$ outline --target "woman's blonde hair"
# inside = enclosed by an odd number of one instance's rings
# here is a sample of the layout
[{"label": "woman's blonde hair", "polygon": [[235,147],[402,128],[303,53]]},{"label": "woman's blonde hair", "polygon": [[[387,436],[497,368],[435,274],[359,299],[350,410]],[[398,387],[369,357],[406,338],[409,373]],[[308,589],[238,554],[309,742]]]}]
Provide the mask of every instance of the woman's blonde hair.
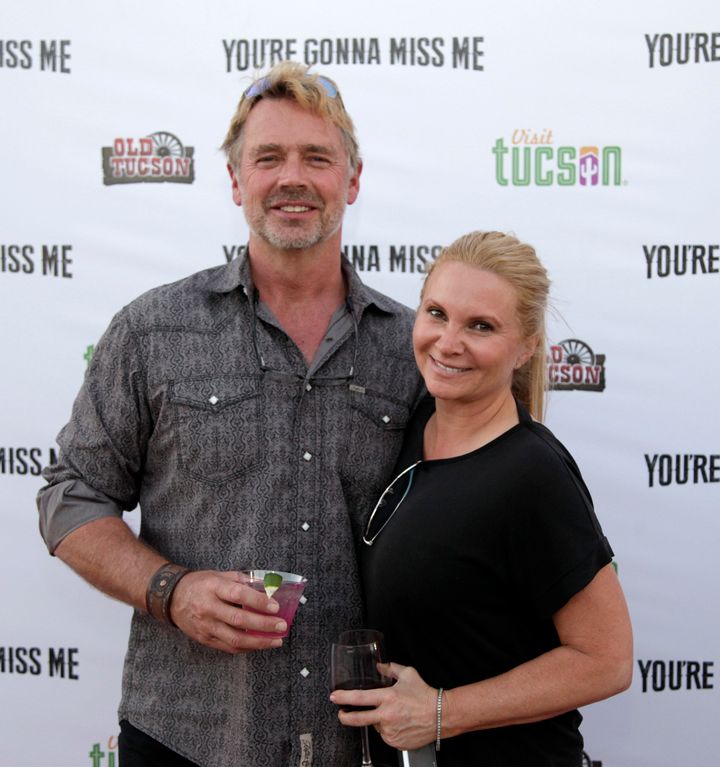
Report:
[{"label": "woman's blonde hair", "polygon": [[512,393],[529,411],[536,420],[542,420],[544,412],[546,380],[546,339],[545,318],[548,302],[550,280],[533,247],[520,241],[512,235],[494,231],[475,231],[462,236],[442,251],[427,272],[426,283],[434,269],[446,262],[458,262],[490,272],[506,280],[515,289],[517,300],[517,314],[525,339],[536,338],[537,342],[534,353],[527,362],[514,372],[512,383]]}]

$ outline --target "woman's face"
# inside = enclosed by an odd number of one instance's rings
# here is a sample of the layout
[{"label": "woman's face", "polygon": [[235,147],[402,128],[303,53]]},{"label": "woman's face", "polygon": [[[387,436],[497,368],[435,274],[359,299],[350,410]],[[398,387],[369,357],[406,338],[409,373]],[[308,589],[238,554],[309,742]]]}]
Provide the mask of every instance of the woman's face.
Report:
[{"label": "woman's face", "polygon": [[416,362],[430,393],[438,399],[470,403],[484,401],[488,403],[510,391],[513,371],[529,359],[536,345],[535,338],[525,339],[516,312],[516,290],[505,279],[483,269],[456,262],[447,262],[435,268],[427,282],[414,326],[413,343]]}]

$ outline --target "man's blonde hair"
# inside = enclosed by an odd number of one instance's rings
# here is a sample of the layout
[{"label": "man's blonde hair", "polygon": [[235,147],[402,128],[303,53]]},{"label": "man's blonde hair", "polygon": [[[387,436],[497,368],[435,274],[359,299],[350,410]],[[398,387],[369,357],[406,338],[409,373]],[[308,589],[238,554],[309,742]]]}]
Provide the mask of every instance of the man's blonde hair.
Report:
[{"label": "man's blonde hair", "polygon": [[360,161],[359,148],[353,123],[347,112],[336,84],[330,78],[309,72],[309,67],[296,62],[284,61],[276,65],[264,76],[257,79],[245,92],[241,98],[221,148],[225,151],[229,164],[236,170],[239,166],[242,148],[243,129],[253,107],[262,99],[286,99],[294,102],[309,112],[327,119],[340,130],[346,148],[351,169],[356,170]]}]

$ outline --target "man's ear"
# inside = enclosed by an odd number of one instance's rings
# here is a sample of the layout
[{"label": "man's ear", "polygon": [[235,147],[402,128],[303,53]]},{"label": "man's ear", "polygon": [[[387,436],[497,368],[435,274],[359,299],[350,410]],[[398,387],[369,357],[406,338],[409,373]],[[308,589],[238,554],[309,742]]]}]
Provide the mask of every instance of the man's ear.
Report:
[{"label": "man's ear", "polygon": [[242,205],[241,194],[238,180],[237,175],[235,171],[229,163],[227,165],[227,169],[231,179],[232,197],[236,205],[240,206]]},{"label": "man's ear", "polygon": [[363,167],[362,161],[358,159],[357,165],[349,181],[347,199],[347,204],[351,205],[355,202],[359,194],[360,184],[360,177]]}]

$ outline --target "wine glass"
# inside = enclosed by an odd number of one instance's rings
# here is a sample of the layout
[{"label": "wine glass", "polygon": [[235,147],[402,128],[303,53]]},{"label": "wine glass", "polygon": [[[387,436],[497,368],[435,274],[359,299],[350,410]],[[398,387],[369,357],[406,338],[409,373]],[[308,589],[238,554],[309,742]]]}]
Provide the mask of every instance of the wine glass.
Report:
[{"label": "wine glass", "polygon": [[[383,636],[381,632],[369,629],[343,631],[336,642],[331,645],[331,690],[364,690],[392,686],[393,680],[382,673],[377,665],[386,662],[383,644]],[[362,758],[362,767],[373,767],[369,749],[368,727],[361,727]],[[358,706],[344,705],[343,710],[369,710],[373,706]]]}]

